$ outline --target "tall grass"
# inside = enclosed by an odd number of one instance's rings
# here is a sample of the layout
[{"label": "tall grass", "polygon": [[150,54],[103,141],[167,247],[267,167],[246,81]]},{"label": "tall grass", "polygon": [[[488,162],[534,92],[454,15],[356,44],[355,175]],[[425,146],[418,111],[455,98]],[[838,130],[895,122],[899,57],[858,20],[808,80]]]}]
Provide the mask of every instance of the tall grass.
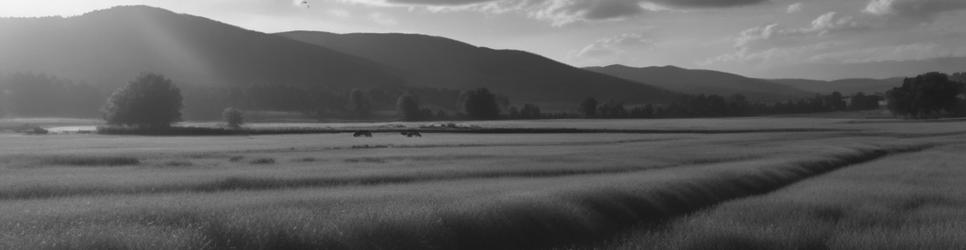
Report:
[{"label": "tall grass", "polygon": [[[537,178],[628,173],[685,166],[685,164],[712,164],[741,161],[749,158],[722,158],[700,160],[694,163],[677,163],[657,166],[651,165],[620,167],[576,169],[522,169],[516,170],[494,169],[483,169],[464,172],[441,171],[433,172],[408,172],[389,174],[373,174],[367,175],[294,177],[284,178],[274,177],[230,176],[205,180],[204,181],[151,183],[119,185],[102,184],[72,185],[48,184],[41,183],[14,187],[0,188],[0,200],[35,199],[76,196],[123,194],[147,194],[189,192],[216,192],[240,190],[266,190],[320,187],[365,186],[447,181],[473,179],[516,178]],[[275,158],[256,158],[248,162],[253,165],[268,165],[275,164]],[[165,162],[165,166],[192,166],[191,162],[179,161]],[[349,162],[360,162],[355,158],[350,158]]]},{"label": "tall grass", "polygon": [[[28,248],[48,248],[54,245],[87,249],[95,238],[100,246],[128,246],[183,233],[187,248],[214,249],[523,249],[581,246],[608,237],[624,228],[642,223],[659,221],[690,211],[731,199],[762,193],[820,173],[887,155],[891,151],[878,148],[845,149],[833,155],[803,157],[795,160],[766,159],[667,169],[645,172],[545,178],[507,178],[488,180],[397,185],[371,189],[290,189],[278,192],[193,195],[178,199],[179,204],[153,203],[159,199],[105,196],[89,198],[127,200],[124,204],[71,212],[59,212],[57,202],[67,205],[73,201],[23,201],[24,206],[43,205],[52,209],[38,221],[0,217],[0,221],[20,225],[28,234],[51,241],[34,241],[29,237],[15,237],[10,240]],[[94,236],[132,229],[136,231],[155,231],[148,239],[138,236],[107,238]],[[260,197],[255,201],[236,201],[218,205],[208,204],[213,198],[223,202],[253,195]],[[79,235],[64,238],[68,231]],[[88,237],[91,241],[73,241]],[[913,148],[897,148],[897,152]]]},{"label": "tall grass", "polygon": [[965,146],[948,146],[934,150],[892,158],[887,161],[874,161],[818,178],[808,180],[770,195],[725,203],[711,210],[672,222],[663,230],[643,229],[627,236],[616,245],[620,249],[962,249],[966,244],[966,192],[962,188],[966,170],[954,163],[966,160],[961,153]]}]

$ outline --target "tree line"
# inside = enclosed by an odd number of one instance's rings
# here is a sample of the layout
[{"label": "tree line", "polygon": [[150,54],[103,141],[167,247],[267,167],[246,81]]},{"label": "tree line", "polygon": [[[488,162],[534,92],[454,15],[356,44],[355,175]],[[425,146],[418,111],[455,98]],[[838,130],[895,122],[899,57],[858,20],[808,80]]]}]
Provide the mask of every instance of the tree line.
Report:
[{"label": "tree line", "polygon": [[[102,109],[103,117],[110,125],[148,129],[161,129],[169,127],[174,123],[182,120],[182,110],[184,106],[184,97],[180,89],[169,79],[159,74],[144,74],[113,92]],[[502,100],[507,100],[483,88],[463,92],[458,98],[462,101],[462,105],[466,113],[462,118],[484,120],[499,119]],[[403,94],[398,99],[396,103],[400,118],[404,120],[423,120],[439,118],[440,114],[435,114],[427,108],[422,108],[419,99],[411,94]],[[349,92],[345,109],[351,111],[357,118],[364,118],[371,114],[373,103],[367,92],[359,89],[355,89]],[[244,121],[244,112],[234,107],[229,107],[222,110],[221,115],[229,128],[240,128]],[[279,92],[268,92],[269,96]],[[275,106],[280,109],[285,106]]]},{"label": "tree line", "polygon": [[4,114],[16,116],[41,117],[89,117],[98,115],[98,109],[104,101],[105,92],[86,83],[80,83],[43,74],[25,73],[15,73],[0,78],[0,114]]},{"label": "tree line", "polygon": [[594,98],[587,98],[580,103],[580,110],[583,117],[598,118],[684,118],[707,117],[723,117],[786,114],[830,112],[853,110],[872,110],[880,108],[879,102],[883,97],[876,95],[869,95],[860,92],[852,96],[845,96],[838,92],[826,95],[815,95],[814,97],[775,103],[751,102],[743,95],[738,94],[726,97],[718,95],[680,95],[668,104],[626,105],[621,102],[613,101],[601,102]]},{"label": "tree line", "polygon": [[[196,107],[193,111],[224,118],[232,126],[242,123],[243,110],[275,110],[300,112],[312,117],[337,117],[351,119],[370,119],[377,112],[388,113],[400,120],[413,121],[456,119],[478,120],[568,118],[672,118],[744,116],[880,109],[883,101],[896,116],[919,119],[966,115],[966,73],[951,74],[929,73],[905,79],[903,85],[895,88],[883,95],[859,93],[849,96],[836,92],[798,100],[772,103],[752,102],[742,95],[723,96],[715,95],[680,95],[668,104],[627,105],[618,101],[600,101],[594,98],[587,98],[578,103],[576,113],[546,113],[536,104],[511,105],[509,99],[484,88],[462,91],[430,88],[364,89],[317,91],[311,91],[292,86],[259,84],[242,87],[220,88],[203,88],[188,86],[188,94],[184,95],[171,80],[156,74],[144,74],[112,94],[104,105],[104,91],[83,83],[77,83],[42,74],[17,73],[0,80],[0,115],[6,113],[23,116],[85,116],[99,113],[114,124],[127,125],[142,123],[158,126],[166,121],[170,123],[182,119],[182,107]],[[158,106],[176,107],[177,112],[166,110],[161,112]],[[150,118],[161,120],[148,122],[142,121]]]}]

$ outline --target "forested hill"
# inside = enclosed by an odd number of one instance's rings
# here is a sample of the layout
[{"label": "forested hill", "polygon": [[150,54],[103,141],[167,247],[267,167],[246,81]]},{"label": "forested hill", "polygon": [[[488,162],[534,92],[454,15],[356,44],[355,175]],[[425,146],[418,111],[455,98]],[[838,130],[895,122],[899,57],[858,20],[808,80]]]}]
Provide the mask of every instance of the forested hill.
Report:
[{"label": "forested hill", "polygon": [[779,84],[764,80],[751,78],[729,73],[708,70],[686,69],[672,66],[656,67],[646,67],[638,68],[621,65],[613,65],[604,67],[589,67],[585,69],[631,80],[647,82],[659,87],[688,94],[712,94],[728,96],[737,94],[741,94],[755,101],[776,101],[795,100],[813,95],[812,93],[792,87]]},{"label": "forested hill", "polygon": [[327,88],[361,88],[400,85],[403,80],[387,72],[385,67],[371,61],[321,47],[263,33],[248,30],[200,17],[174,13],[163,9],[141,6],[125,6],[96,11],[75,17],[15,18],[0,18],[0,69],[8,73],[23,72],[43,73],[100,86],[115,87],[125,83],[142,72],[153,72],[168,76],[181,85],[216,85],[283,84]]},{"label": "forested hill", "polygon": [[896,77],[898,78],[876,79],[864,79],[860,78],[829,81],[802,79],[774,79],[769,81],[817,93],[827,94],[834,92],[839,92],[843,94],[849,95],[861,92],[868,94],[879,93],[883,93],[895,87],[902,85],[904,77]]},{"label": "forested hill", "polygon": [[485,87],[508,97],[515,102],[534,102],[544,104],[567,104],[574,107],[582,98],[593,97],[608,100],[612,99],[629,103],[664,103],[670,100],[674,94],[666,90],[649,85],[580,69],[527,52],[511,50],[499,50],[475,46],[446,38],[412,34],[337,34],[322,32],[297,31],[278,34],[297,40],[322,46],[369,59],[393,67],[404,76],[410,86],[462,89]]}]

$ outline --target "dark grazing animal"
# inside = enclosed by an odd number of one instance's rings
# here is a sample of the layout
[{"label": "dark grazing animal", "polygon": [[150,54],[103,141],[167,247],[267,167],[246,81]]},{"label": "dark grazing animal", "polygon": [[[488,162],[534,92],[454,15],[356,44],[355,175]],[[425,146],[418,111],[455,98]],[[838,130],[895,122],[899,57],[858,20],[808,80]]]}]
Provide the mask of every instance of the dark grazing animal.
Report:
[{"label": "dark grazing animal", "polygon": [[373,137],[372,132],[368,131],[357,131],[352,135],[355,137]]},{"label": "dark grazing animal", "polygon": [[22,131],[24,134],[31,135],[46,135],[50,133],[49,131],[43,128],[34,126],[26,129]]},{"label": "dark grazing animal", "polygon": [[405,132],[401,132],[401,135],[412,138],[413,137],[422,137],[421,133],[417,131],[403,131]]}]

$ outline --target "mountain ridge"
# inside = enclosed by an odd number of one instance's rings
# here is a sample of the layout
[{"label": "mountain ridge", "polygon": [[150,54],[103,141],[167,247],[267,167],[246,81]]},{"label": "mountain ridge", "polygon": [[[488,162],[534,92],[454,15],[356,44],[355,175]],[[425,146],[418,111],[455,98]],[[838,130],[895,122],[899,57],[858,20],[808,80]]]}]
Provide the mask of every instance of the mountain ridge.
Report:
[{"label": "mountain ridge", "polygon": [[0,52],[7,58],[16,58],[21,60],[0,60],[0,68],[15,72],[20,71],[41,72],[113,87],[119,86],[142,72],[160,73],[184,84],[204,85],[287,84],[324,88],[339,88],[401,85],[403,80],[387,71],[384,65],[329,49],[239,27],[203,17],[173,12],[165,9],[147,6],[119,6],[69,17],[21,18],[0,18],[0,32],[5,36],[0,45]]},{"label": "mountain ridge", "polygon": [[836,91],[846,95],[851,95],[860,92],[867,94],[883,93],[895,87],[899,87],[902,84],[904,77],[894,77],[892,78],[877,79],[867,78],[852,78],[827,81],[808,79],[770,79],[770,81],[789,86],[817,93],[828,94]]},{"label": "mountain ridge", "polygon": [[810,96],[810,92],[760,79],[752,78],[725,72],[701,69],[688,69],[671,65],[663,66],[637,67],[615,64],[601,67],[588,67],[584,69],[636,81],[646,81],[663,88],[688,94],[706,94],[729,95],[742,94],[753,100],[764,101],[781,101],[795,99]]},{"label": "mountain ridge", "polygon": [[457,89],[484,87],[508,96],[515,102],[526,102],[568,104],[575,107],[581,99],[588,97],[626,101],[630,103],[658,103],[667,101],[677,94],[657,87],[594,72],[590,72],[525,51],[492,49],[442,37],[417,34],[389,33],[358,33],[340,34],[310,31],[291,31],[276,34],[292,39],[325,47],[385,64],[404,74],[409,85],[424,87],[445,87]]}]

